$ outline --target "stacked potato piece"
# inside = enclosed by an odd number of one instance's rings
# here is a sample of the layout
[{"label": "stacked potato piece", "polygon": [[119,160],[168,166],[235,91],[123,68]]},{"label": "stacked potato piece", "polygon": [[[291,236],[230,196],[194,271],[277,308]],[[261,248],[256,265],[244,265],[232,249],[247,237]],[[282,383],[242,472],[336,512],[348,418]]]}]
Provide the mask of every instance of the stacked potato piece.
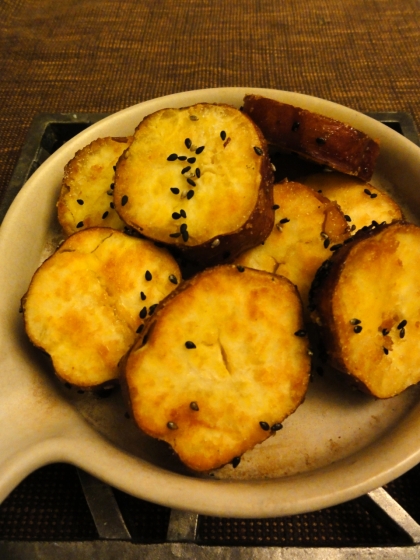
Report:
[{"label": "stacked potato piece", "polygon": [[[417,382],[416,367],[403,368],[405,333],[415,334],[420,318],[395,301],[417,281],[415,273],[405,274],[416,255],[407,246],[418,234],[416,226],[404,224],[399,206],[385,193],[365,182],[371,179],[379,149],[375,141],[346,124],[266,98],[246,95],[242,111],[225,104],[202,103],[180,109],[162,109],[141,120],[132,137],[99,139],[78,152],[67,165],[58,204],[58,218],[68,239],[37,271],[22,301],[26,330],[33,343],[49,354],[58,377],[81,388],[96,388],[121,381],[136,424],[146,433],[169,443],[183,462],[195,471],[207,471],[231,462],[236,468],[243,453],[274,434],[304,400],[310,375],[311,357],[307,325],[310,309],[335,366],[351,375],[376,396],[390,396]],[[372,282],[376,253],[382,250],[401,265],[401,280],[395,284],[392,301],[382,301],[368,312],[361,302],[349,318],[347,307],[355,298],[354,283],[362,269],[362,287]],[[321,166],[317,174],[293,180],[276,181],[272,163],[273,147],[295,153]],[[350,340],[354,335],[375,347],[370,356],[379,363],[372,377]],[[386,381],[399,375],[405,378],[401,383]],[[379,347],[382,360],[376,360]]]}]

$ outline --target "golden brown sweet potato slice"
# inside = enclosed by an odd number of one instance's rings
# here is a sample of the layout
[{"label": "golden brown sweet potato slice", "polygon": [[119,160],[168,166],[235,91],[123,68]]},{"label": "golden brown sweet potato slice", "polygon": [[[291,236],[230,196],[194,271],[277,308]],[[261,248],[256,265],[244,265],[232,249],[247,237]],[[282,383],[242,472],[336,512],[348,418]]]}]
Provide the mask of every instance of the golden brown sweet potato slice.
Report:
[{"label": "golden brown sweet potato slice", "polygon": [[361,388],[379,398],[387,398],[398,394],[408,387],[420,381],[420,228],[412,224],[396,222],[360,231],[351,242],[340,249],[320,269],[315,278],[311,292],[311,302],[314,307],[313,318],[318,326],[330,360],[333,366],[351,376]]},{"label": "golden brown sweet potato slice", "polygon": [[332,201],[336,201],[345,215],[353,233],[364,227],[372,225],[372,221],[389,223],[403,218],[401,210],[397,203],[384,191],[356,178],[338,172],[315,173],[300,179],[302,183],[312,188]]},{"label": "golden brown sweet potato slice", "polygon": [[297,153],[309,159],[342,172],[356,176],[366,181],[371,178],[379,151],[379,144],[364,133],[347,124],[313,112],[258,95],[246,95],[244,101],[244,112],[249,115],[262,131],[268,142],[282,149]]},{"label": "golden brown sweet potato slice", "polygon": [[152,313],[157,303],[174,289],[180,280],[180,273],[177,264],[167,251],[157,247],[150,241],[136,238],[109,228],[90,228],[70,236],[52,256],[44,262],[34,275],[28,290],[22,301],[26,331],[34,345],[42,349],[50,355],[57,375],[68,383],[84,388],[95,388],[118,378],[118,362],[133,343],[147,316]]},{"label": "golden brown sweet potato slice", "polygon": [[120,230],[124,229],[125,225],[114,209],[113,197],[114,179],[114,168],[122,152],[129,146],[131,138],[119,138],[108,137],[97,139],[77,152],[74,157],[66,165],[59,198],[57,204],[58,218],[66,236],[89,227],[109,227]]},{"label": "golden brown sweet potato slice", "polygon": [[149,238],[180,249],[188,258],[208,265],[237,254],[240,250],[256,245],[268,235],[273,224],[272,197],[273,174],[265,140],[255,124],[238,110],[228,105],[204,103],[181,109],[164,109],[146,117],[136,129],[133,142],[117,164],[114,196],[115,208],[127,224]]},{"label": "golden brown sweet potato slice", "polygon": [[310,188],[299,183],[285,181],[274,185],[273,193],[275,206],[275,225],[271,233],[264,243],[245,252],[238,256],[234,263],[241,265],[282,275],[288,278],[297,286],[305,307],[308,303],[308,295],[311,284],[316,272],[322,263],[331,256],[331,251],[346,240],[349,236],[347,221],[338,206]]},{"label": "golden brown sweet potato slice", "polygon": [[307,388],[310,369],[307,337],[303,328],[301,302],[295,287],[285,278],[264,272],[231,265],[222,265],[205,271],[186,281],[161,303],[146,326],[143,340],[139,339],[123,363],[123,374],[135,422],[143,431],[170,444],[183,462],[192,469],[199,471],[211,470],[237,459],[246,451],[276,432],[282,421],[296,409],[303,399]]}]

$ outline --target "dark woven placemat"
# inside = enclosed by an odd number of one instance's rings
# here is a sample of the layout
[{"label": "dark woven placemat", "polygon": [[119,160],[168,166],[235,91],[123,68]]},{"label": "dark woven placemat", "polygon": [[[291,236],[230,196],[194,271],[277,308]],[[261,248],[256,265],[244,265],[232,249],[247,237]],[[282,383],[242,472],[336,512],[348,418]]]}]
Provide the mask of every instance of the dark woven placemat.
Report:
[{"label": "dark woven placemat", "polygon": [[147,99],[184,90],[224,86],[258,86],[296,91],[329,99],[362,111],[403,111],[411,113],[420,127],[419,71],[420,67],[420,8],[418,0],[348,0],[341,2],[326,0],[244,0],[240,2],[214,2],[210,0],[141,0],[105,0],[98,2],[39,0],[4,0],[0,5],[0,194],[8,184],[27,130],[34,116],[43,112],[112,112]]}]

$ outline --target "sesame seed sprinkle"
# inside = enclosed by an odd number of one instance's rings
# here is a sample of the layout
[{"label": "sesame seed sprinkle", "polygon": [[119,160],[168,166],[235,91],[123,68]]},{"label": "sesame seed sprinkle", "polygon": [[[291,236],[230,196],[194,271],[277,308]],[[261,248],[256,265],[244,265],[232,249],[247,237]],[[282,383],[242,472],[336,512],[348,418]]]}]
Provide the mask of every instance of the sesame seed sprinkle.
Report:
[{"label": "sesame seed sprinkle", "polygon": [[356,318],[353,318],[350,320],[350,324],[353,325],[357,325],[361,323],[361,320]]},{"label": "sesame seed sprinkle", "polygon": [[244,272],[245,270],[246,269],[242,266],[240,265],[236,265],[238,266],[236,267],[239,272]]},{"label": "sesame seed sprinkle", "polygon": [[124,195],[121,199],[121,205],[124,206],[127,204],[128,200],[128,196],[126,195]]},{"label": "sesame seed sprinkle", "polygon": [[187,199],[191,199],[194,195],[194,191],[193,190],[189,190],[187,193],[186,197]]},{"label": "sesame seed sprinkle", "polygon": [[175,153],[170,154],[167,158],[167,161],[175,161],[178,157],[179,156]]},{"label": "sesame seed sprinkle", "polygon": [[181,218],[181,214],[177,212],[173,212],[172,214],[172,218],[175,220],[177,220]]},{"label": "sesame seed sprinkle", "polygon": [[280,423],[275,423],[275,424],[271,426],[271,431],[278,431],[282,429],[283,427],[284,426]]},{"label": "sesame seed sprinkle", "polygon": [[172,275],[168,275],[170,276],[168,277],[170,282],[176,285],[177,283],[178,285],[178,280],[176,276],[174,274],[170,274]]},{"label": "sesame seed sprinkle", "polygon": [[240,463],[241,459],[240,457],[234,457],[232,460],[232,464],[233,468],[237,468]]},{"label": "sesame seed sprinkle", "polygon": [[188,148],[186,149],[190,149],[192,144],[192,142],[190,138],[186,138],[184,142],[186,147]]},{"label": "sesame seed sprinkle", "polygon": [[223,142],[226,138],[226,133],[223,129],[220,133],[220,136]]},{"label": "sesame seed sprinkle", "polygon": [[174,422],[173,421],[169,421],[168,423],[167,421],[167,427],[171,430],[176,430],[178,429],[178,425]]},{"label": "sesame seed sprinkle", "polygon": [[360,333],[362,330],[362,326],[360,325],[356,325],[353,330],[356,334]]},{"label": "sesame seed sprinkle", "polygon": [[401,339],[404,338],[405,334],[405,329],[404,327],[399,330],[399,335]]},{"label": "sesame seed sprinkle", "polygon": [[145,305],[141,310],[139,314],[139,316],[142,320],[143,319],[147,316],[147,308]]},{"label": "sesame seed sprinkle", "polygon": [[405,320],[403,320],[398,324],[397,329],[399,330],[403,328],[407,325],[407,320],[403,319]]},{"label": "sesame seed sprinkle", "polygon": [[383,347],[383,351],[385,355],[388,355],[389,351],[386,347]]},{"label": "sesame seed sprinkle", "polygon": [[275,203],[272,207],[273,210],[276,210],[280,208],[280,205],[276,204]]},{"label": "sesame seed sprinkle", "polygon": [[151,281],[152,279],[152,275],[150,271],[148,269],[145,274],[145,277],[146,281]]},{"label": "sesame seed sprinkle", "polygon": [[184,174],[191,170],[191,166],[188,166],[186,167],[181,170],[181,174]]},{"label": "sesame seed sprinkle", "polygon": [[201,172],[199,168],[196,168],[195,173],[196,177],[199,178],[201,177]]},{"label": "sesame seed sprinkle", "polygon": [[195,342],[190,341],[186,341],[185,343],[185,347],[188,349],[195,349],[196,347],[197,346],[193,343]]},{"label": "sesame seed sprinkle", "polygon": [[189,406],[191,410],[195,411],[199,411],[199,407],[196,401],[192,401]]},{"label": "sesame seed sprinkle", "polygon": [[264,431],[268,431],[270,428],[270,427],[268,423],[264,421],[260,421],[259,424]]},{"label": "sesame seed sprinkle", "polygon": [[141,300],[144,300],[142,301],[146,300],[146,296],[147,297],[142,290],[140,293],[140,296]]},{"label": "sesame seed sprinkle", "polygon": [[105,211],[102,216],[102,219],[106,219],[106,218],[109,214],[109,212],[107,211]]},{"label": "sesame seed sprinkle", "polygon": [[176,233],[172,233],[168,235],[173,238],[177,238],[181,236],[181,233],[179,232],[174,232]]},{"label": "sesame seed sprinkle", "polygon": [[205,146],[202,146],[198,147],[195,151],[195,153],[199,155],[200,154],[202,153],[205,148]]},{"label": "sesame seed sprinkle", "polygon": [[149,316],[153,314],[156,309],[158,305],[157,303],[154,304],[149,307]]},{"label": "sesame seed sprinkle", "polygon": [[295,336],[300,337],[305,337],[307,333],[306,332],[304,329],[300,329],[294,333]]},{"label": "sesame seed sprinkle", "polygon": [[255,152],[258,156],[262,156],[263,154],[263,150],[259,147],[258,146],[254,146],[253,148]]},{"label": "sesame seed sprinkle", "polygon": [[84,203],[85,202],[81,199],[77,199],[77,203],[80,205],[83,205]]},{"label": "sesame seed sprinkle", "polygon": [[170,189],[173,194],[179,194],[180,191],[179,188],[175,187],[173,187],[171,188]]},{"label": "sesame seed sprinkle", "polygon": [[182,156],[178,156],[178,160],[182,161],[186,161],[187,157],[188,156],[180,155]]},{"label": "sesame seed sprinkle", "polygon": [[194,164],[196,162],[196,158],[195,157],[191,157],[187,159],[187,162],[191,164]]},{"label": "sesame seed sprinkle", "polygon": [[82,228],[84,225],[83,221],[81,221],[77,223],[76,228]]},{"label": "sesame seed sprinkle", "polygon": [[181,209],[180,212],[181,217],[183,217],[185,219],[187,216],[185,210]]},{"label": "sesame seed sprinkle", "polygon": [[187,178],[187,183],[194,187],[196,186],[196,184],[191,178]]}]

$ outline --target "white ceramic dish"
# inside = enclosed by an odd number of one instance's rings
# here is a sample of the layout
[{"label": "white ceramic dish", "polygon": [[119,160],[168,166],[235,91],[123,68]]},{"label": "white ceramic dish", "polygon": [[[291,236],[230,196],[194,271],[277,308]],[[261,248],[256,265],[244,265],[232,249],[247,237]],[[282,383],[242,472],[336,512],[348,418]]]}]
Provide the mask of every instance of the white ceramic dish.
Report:
[{"label": "white ceramic dish", "polygon": [[58,383],[47,365],[26,339],[19,310],[20,299],[56,230],[55,206],[64,166],[77,150],[100,136],[130,134],[144,116],[163,107],[189,105],[200,101],[225,102],[240,106],[245,93],[255,92],[345,121],[381,141],[381,152],[373,182],[389,188],[405,207],[411,220],[420,221],[420,149],[389,128],[357,112],[327,101],[289,92],[248,88],[221,88],[180,93],[139,104],[106,118],[75,137],[46,161],[33,175],[15,199],[0,230],[0,443],[0,501],[27,475],[39,467],[52,462],[69,462],[132,495],[171,507],[211,515],[241,517],[267,517],[287,515],[319,509],[355,498],[399,476],[420,461],[420,413],[419,388],[411,388],[399,397],[385,401],[378,401],[346,389],[329,374],[314,379],[305,402],[285,423],[282,431],[244,456],[238,468],[227,465],[214,477],[198,477],[186,472],[164,445],[139,434],[125,415],[125,406],[118,391],[106,399],[64,388]]}]

